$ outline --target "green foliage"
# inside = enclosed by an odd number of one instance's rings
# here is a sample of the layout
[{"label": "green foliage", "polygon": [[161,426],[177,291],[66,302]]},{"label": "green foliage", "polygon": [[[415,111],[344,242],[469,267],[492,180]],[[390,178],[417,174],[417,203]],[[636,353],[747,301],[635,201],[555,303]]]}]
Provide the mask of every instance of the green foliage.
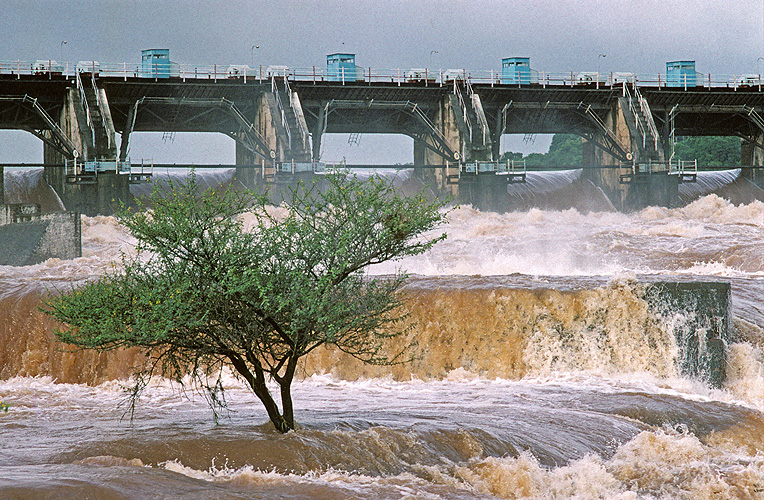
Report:
[{"label": "green foliage", "polygon": [[522,153],[506,152],[502,154],[500,161],[515,160],[520,160],[525,159],[527,166],[581,166],[583,161],[582,156],[582,141],[580,136],[569,134],[555,134],[552,139],[548,152],[543,154],[539,153],[531,153],[524,157]]},{"label": "green foliage", "polygon": [[706,166],[733,166],[740,165],[741,157],[741,141],[738,137],[724,136],[693,136],[680,138],[674,146],[675,158],[691,161],[697,159],[699,165]]},{"label": "green foliage", "polygon": [[523,154],[518,152],[505,151],[505,152],[501,154],[500,158],[500,162],[501,161],[505,162],[509,160],[514,161],[519,161],[523,160]]},{"label": "green foliage", "polygon": [[[102,350],[136,346],[145,349],[152,359],[132,390],[137,398],[146,377],[156,372],[178,379],[185,373],[197,374],[199,384],[207,389],[214,407],[221,402],[219,380],[213,376],[226,364],[243,377],[263,403],[275,427],[283,432],[295,427],[290,389],[298,360],[319,346],[330,345],[368,363],[392,363],[404,360],[401,354],[388,356],[381,351],[384,339],[401,334],[398,291],[407,277],[403,273],[383,279],[368,279],[363,270],[370,265],[422,253],[446,236],[421,237],[445,221],[443,204],[418,197],[400,197],[380,177],[365,181],[330,174],[324,193],[315,185],[297,187],[279,211],[270,207],[266,197],[252,193],[201,191],[194,177],[185,185],[173,185],[169,196],[155,191],[148,202],[152,211],[122,212],[118,218],[138,240],[137,255],[123,258],[122,267],[83,287],[49,297],[43,309],[70,327],[55,332],[61,341],[83,348]],[[277,406],[265,383],[269,377],[280,385],[282,411]],[[253,228],[244,231],[244,214],[254,221]]]},{"label": "green foliage", "polygon": [[578,166],[582,165],[582,137],[570,134],[555,134],[552,139],[548,153],[546,155],[546,165],[563,165]]},{"label": "green foliage", "polygon": [[[733,166],[740,165],[741,157],[741,142],[739,138],[727,136],[692,136],[694,137],[681,137],[675,145],[675,158],[683,160],[698,160],[698,164],[704,166]],[[547,153],[531,153],[524,157],[522,153],[504,152],[501,157],[500,161],[525,159],[527,166],[582,166],[582,152],[581,137],[570,134],[555,134],[553,138]]]},{"label": "green foliage", "polygon": [[10,404],[0,401],[0,411],[4,412],[8,412],[10,408]]}]

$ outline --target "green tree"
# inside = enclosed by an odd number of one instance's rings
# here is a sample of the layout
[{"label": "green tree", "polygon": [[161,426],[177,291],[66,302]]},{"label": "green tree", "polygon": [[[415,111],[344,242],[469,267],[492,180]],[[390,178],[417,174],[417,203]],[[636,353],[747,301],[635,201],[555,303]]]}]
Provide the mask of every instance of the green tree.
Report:
[{"label": "green tree", "polygon": [[[428,202],[422,197],[400,197],[385,180],[375,178],[365,181],[330,174],[324,193],[315,185],[294,188],[284,205],[286,213],[277,218],[266,197],[247,193],[201,191],[193,176],[185,186],[173,185],[168,197],[155,191],[149,201],[151,211],[123,211],[118,217],[137,240],[137,256],[123,258],[122,267],[80,288],[48,297],[42,309],[66,325],[55,333],[60,340],[80,348],[104,350],[136,346],[145,349],[150,361],[137,377],[133,392],[133,406],[148,376],[157,373],[180,380],[184,373],[194,373],[197,382],[208,391],[212,408],[225,404],[221,395],[220,370],[229,365],[246,382],[264,406],[275,428],[284,433],[295,427],[291,387],[300,358],[322,345],[332,346],[368,363],[385,364],[406,361],[405,352],[386,354],[383,349],[384,339],[402,334],[399,291],[407,276],[403,272],[380,280],[363,276],[366,266],[424,252],[446,236],[422,236],[445,221],[443,202]],[[281,410],[266,384],[269,377],[279,386]],[[251,230],[243,231],[242,214],[251,213],[255,222]]]},{"label": "green tree", "polygon": [[499,159],[500,162],[505,162],[509,160],[512,161],[521,161],[523,158],[523,154],[519,152],[504,151],[506,152],[502,153]]},{"label": "green tree", "polygon": [[545,165],[550,166],[581,166],[583,161],[582,150],[582,140],[580,136],[569,134],[555,134],[552,139],[548,152],[545,156]]},{"label": "green tree", "polygon": [[687,160],[691,161],[697,159],[699,165],[706,166],[731,166],[740,165],[741,157],[741,141],[738,137],[730,136],[693,136],[691,137],[683,137],[679,139],[674,148],[675,156],[682,160]]},{"label": "green tree", "polygon": [[502,154],[499,161],[515,160],[516,161],[526,159],[526,166],[579,166],[583,164],[582,146],[581,137],[571,134],[554,134],[547,153],[531,153],[524,157],[521,153],[507,151]]}]

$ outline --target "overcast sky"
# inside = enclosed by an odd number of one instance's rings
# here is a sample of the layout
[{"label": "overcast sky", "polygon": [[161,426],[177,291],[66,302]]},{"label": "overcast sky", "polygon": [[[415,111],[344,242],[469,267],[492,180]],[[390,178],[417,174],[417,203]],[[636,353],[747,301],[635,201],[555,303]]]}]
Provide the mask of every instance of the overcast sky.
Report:
[{"label": "overcast sky", "polygon": [[[764,11],[764,0],[456,0],[446,1],[424,0],[229,0],[0,0],[0,16],[3,26],[0,41],[0,61],[52,59],[139,63],[142,48],[169,48],[173,62],[204,65],[218,64],[283,65],[301,67],[324,66],[326,53],[355,52],[358,65],[380,69],[425,67],[499,71],[501,57],[530,56],[533,69],[549,72],[596,71],[598,62],[602,72],[625,71],[646,74],[664,73],[666,60],[695,60],[698,72],[716,74],[758,73],[764,63]],[[384,160],[411,161],[410,139],[377,140],[363,136],[360,147],[347,149],[347,135],[325,140],[325,159],[357,155],[360,162],[387,155]],[[0,161],[41,161],[41,144],[30,134],[0,132]],[[178,136],[174,144],[165,144],[148,134],[137,134],[130,154],[173,156],[199,142]],[[214,137],[204,140],[207,156],[233,162],[233,143],[227,138]],[[543,149],[549,144],[541,139],[536,146]]]}]

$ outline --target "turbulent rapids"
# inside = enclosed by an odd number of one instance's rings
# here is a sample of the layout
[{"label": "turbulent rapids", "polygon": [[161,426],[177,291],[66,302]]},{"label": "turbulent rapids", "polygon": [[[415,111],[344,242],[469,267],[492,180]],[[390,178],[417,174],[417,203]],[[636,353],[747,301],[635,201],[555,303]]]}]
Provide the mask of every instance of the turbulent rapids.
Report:
[{"label": "turbulent rapids", "polygon": [[[631,214],[616,213],[602,194],[581,179],[580,171],[534,174],[527,185],[507,193],[528,203],[523,210],[498,215],[460,206],[452,215],[447,240],[423,256],[372,268],[369,273],[385,276],[399,265],[413,274],[405,292],[413,330],[398,342],[416,341],[413,363],[388,367],[368,367],[331,350],[317,351],[307,359],[293,393],[300,430],[279,436],[252,394],[230,374],[224,378],[229,410],[215,426],[205,400],[165,380],[155,380],[140,401],[132,421],[125,416],[123,383],[145,359],[137,350],[108,353],[74,352],[52,340],[53,321],[37,310],[41,295],[80,284],[107,270],[134,242],[112,217],[82,217],[83,257],[70,261],[51,260],[28,267],[0,267],[0,399],[12,406],[0,416],[4,450],[0,463],[0,498],[153,498],[249,498],[648,499],[763,498],[764,489],[764,201],[737,171],[702,174],[697,185],[683,189],[681,209],[650,208]],[[657,314],[644,299],[644,283],[659,281],[728,281],[733,289],[727,379],[720,390],[685,376],[678,369],[679,348],[672,330],[690,319],[679,314]],[[6,200],[46,202],[55,209],[56,200],[33,171],[6,173]],[[210,185],[231,183],[231,171],[200,173]],[[403,172],[395,181],[405,188],[413,181]]]}]

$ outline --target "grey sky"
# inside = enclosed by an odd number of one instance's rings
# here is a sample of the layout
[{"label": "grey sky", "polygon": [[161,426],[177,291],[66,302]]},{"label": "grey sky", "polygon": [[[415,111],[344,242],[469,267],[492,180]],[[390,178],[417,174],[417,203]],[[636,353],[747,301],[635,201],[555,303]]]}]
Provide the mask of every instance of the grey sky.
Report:
[{"label": "grey sky", "polygon": [[[532,68],[544,72],[596,71],[599,53],[607,56],[599,60],[602,72],[623,71],[651,74],[665,71],[665,61],[677,59],[695,60],[698,72],[717,74],[758,73],[764,56],[764,0],[450,0],[377,0],[235,0],[221,1],[183,0],[0,0],[3,28],[0,43],[0,61],[47,59],[62,59],[73,62],[93,59],[106,63],[139,63],[142,48],[169,48],[172,61],[191,64],[277,64],[295,67],[323,66],[326,54],[341,51],[356,53],[357,65],[381,69],[422,67],[461,68],[472,70],[499,70],[501,57],[530,56]],[[8,132],[0,132],[0,160],[5,160],[24,143],[37,144],[36,138],[8,141]]]}]

